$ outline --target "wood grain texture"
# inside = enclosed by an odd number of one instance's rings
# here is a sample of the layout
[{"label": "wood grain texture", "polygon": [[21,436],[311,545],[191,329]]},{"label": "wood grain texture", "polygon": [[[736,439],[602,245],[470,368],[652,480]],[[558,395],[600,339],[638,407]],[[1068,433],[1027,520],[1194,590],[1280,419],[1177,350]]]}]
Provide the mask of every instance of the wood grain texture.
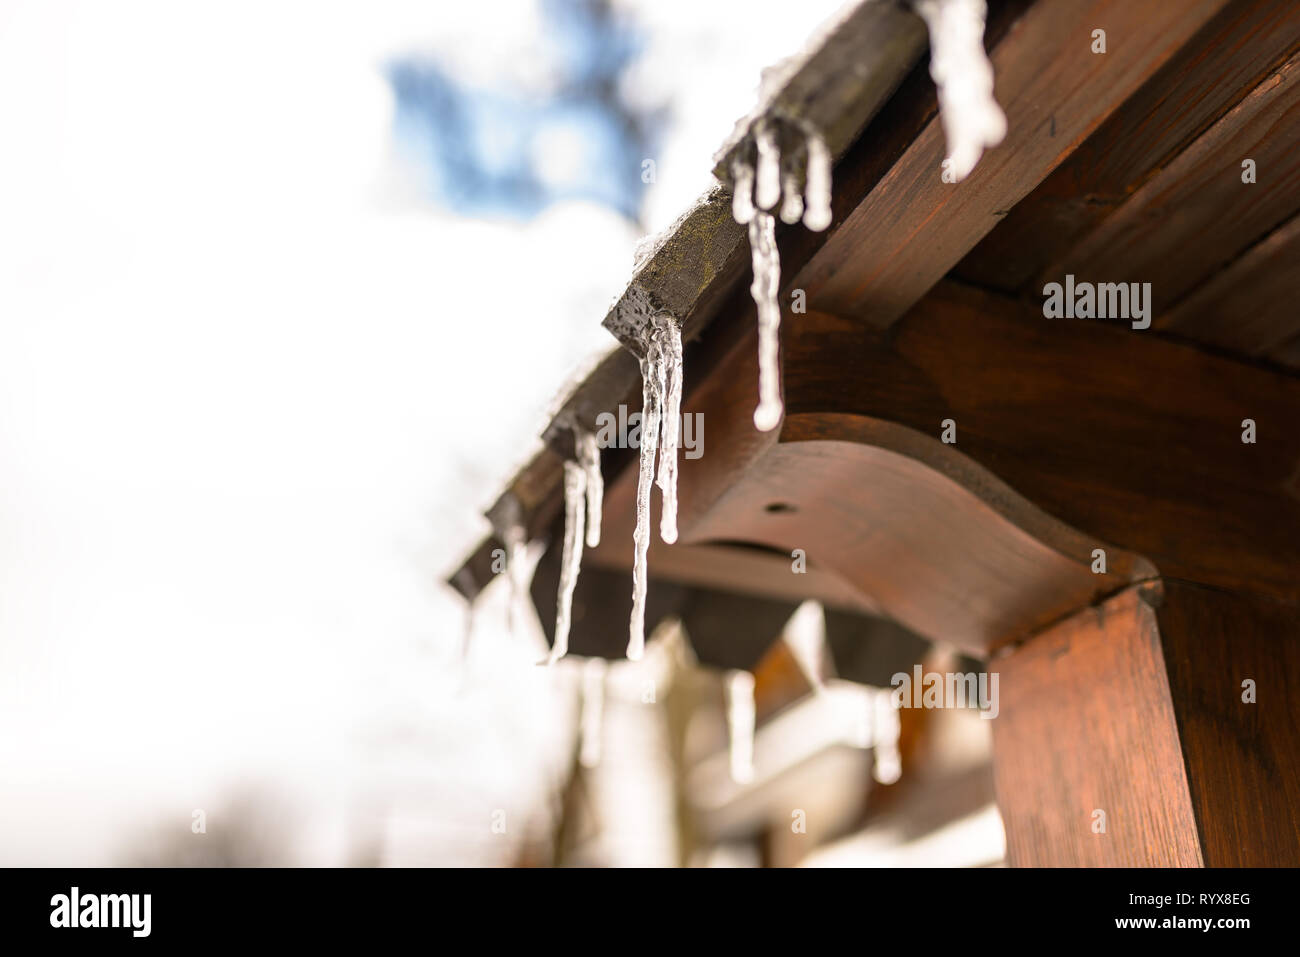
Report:
[{"label": "wood grain texture", "polygon": [[[706,440],[702,458],[681,461],[678,545],[653,542],[650,569],[670,567],[675,551],[743,542],[787,555],[803,549],[810,567],[829,571],[902,625],[920,635],[977,654],[1042,627],[1078,607],[1155,572],[1141,557],[1072,529],[1031,504],[982,466],[938,439],[939,416],[921,430],[851,410],[853,396],[877,383],[876,362],[851,342],[819,334],[811,337],[829,351],[806,363],[807,352],[792,344],[787,363],[786,393],[790,411],[779,432],[758,433],[751,423],[756,371],[752,328],[689,395],[686,410],[704,415]],[[604,565],[627,568],[631,561],[636,474],[630,467],[614,478],[606,492],[604,535],[592,558]],[[804,326],[826,329],[815,317],[801,315],[791,327],[791,341],[802,341]],[[1107,573],[1094,575],[1090,567],[1096,546],[1107,549]],[[787,559],[781,572],[795,589],[805,586]],[[909,394],[896,395],[887,415],[901,416]],[[845,323],[851,333],[866,334],[861,324]]]},{"label": "wood grain texture", "polygon": [[[737,543],[665,546],[660,542],[649,547],[650,580],[693,585],[699,587],[742,594],[755,594],[791,601],[816,600],[831,608],[840,609],[855,615],[879,615],[880,607],[833,572],[810,561],[804,574],[792,575],[792,559],[789,553]],[[603,543],[601,548],[584,555],[584,567],[619,569],[625,575],[629,564],[629,553]]]},{"label": "wood grain texture", "polygon": [[[1007,114],[1009,131],[1004,144],[986,153],[972,175],[961,184],[944,184],[940,176],[945,149],[939,121],[933,118],[879,182],[838,227],[796,279],[818,308],[885,327],[897,319],[979,242],[1015,204],[1027,195],[1225,6],[1225,0],[1191,0],[1176,4],[1137,4],[1124,0],[1106,0],[1085,4],[1062,0],[1039,0],[1019,18],[990,52],[996,76],[995,94]],[[1103,24],[1112,38],[1107,55],[1090,52],[1091,30]]]},{"label": "wood grain texture", "polygon": [[[816,597],[844,584],[880,612],[929,639],[982,653],[1154,572],[1291,601],[1300,600],[1300,496],[1295,479],[1300,472],[1300,382],[1145,334],[1087,322],[1052,321],[1015,302],[945,282],[885,338],[857,322],[809,312],[784,323],[786,419],[779,433],[756,433],[751,424],[755,369],[752,329],[736,338],[688,395],[686,409],[704,416],[704,456],[681,462],[680,544],[652,544],[650,567],[702,582],[729,574],[730,555],[767,563],[748,589],[785,598]],[[635,471],[627,468],[609,483],[605,538],[587,563],[627,569],[631,561]],[[788,555],[799,547],[825,582],[793,573]],[[1261,439],[1254,446],[1241,443],[1241,419],[1255,418]],[[1094,576],[1089,569],[1094,548],[1106,549],[1109,576]],[[956,420],[957,446],[937,441],[945,417]],[[691,559],[693,547],[715,550]]]},{"label": "wood grain texture", "polygon": [[[1034,284],[1038,288],[1071,272],[1080,280],[1099,282],[1150,282],[1157,316],[1296,213],[1300,206],[1300,58],[1297,54],[1268,75],[1247,96],[1150,179],[1123,204],[1059,260],[1044,269]],[[1241,162],[1248,157],[1257,163],[1258,183],[1243,184]]]},{"label": "wood grain texture", "polygon": [[[1242,0],[1229,5],[1191,39],[1060,166],[1014,208],[958,265],[954,274],[982,286],[1010,292],[1023,292],[1048,264],[1061,259],[1154,174],[1159,171],[1300,47],[1300,5],[1272,0]],[[1125,42],[1111,31],[1109,40]]]},{"label": "wood grain texture", "polygon": [[[1201,866],[1202,860],[1154,612],[1133,588],[1069,618],[989,665],[1000,674],[1000,713],[993,720],[995,786],[1006,832],[1008,863],[1014,866]],[[1106,833],[1093,833],[1094,811],[1105,812]]]},{"label": "wood grain texture", "polygon": [[[1168,581],[1157,617],[1191,794],[1207,866],[1300,866],[1300,670],[1300,607]],[[1246,678],[1256,681],[1256,703],[1244,703],[1242,683]]]},{"label": "wood grain texture", "polygon": [[1155,319],[1155,328],[1249,356],[1268,356],[1300,331],[1300,225],[1300,216],[1294,216],[1244,253],[1181,301],[1171,312]]},{"label": "wood grain texture", "polygon": [[[1293,601],[1300,598],[1300,496],[1295,478],[1300,470],[1300,380],[1150,335],[1087,320],[1047,320],[1036,308],[944,282],[882,340],[856,322],[808,313],[785,324],[785,385],[788,415],[841,412],[890,422],[937,437],[944,417],[956,420],[958,450],[1047,513],[1091,535],[1147,557],[1164,575]],[[1255,419],[1259,441],[1243,445],[1241,421]]]},{"label": "wood grain texture", "polygon": [[1267,353],[1269,358],[1283,365],[1295,368],[1300,368],[1300,333],[1290,338]]},{"label": "wood grain texture", "polygon": [[890,617],[928,638],[981,656],[1000,643],[1030,632],[1132,579],[1152,573],[1150,565],[1112,548],[1109,574],[1095,576],[1089,569],[1089,543],[1065,530],[1044,542],[1007,516],[1032,507],[1021,501],[1005,512],[979,492],[995,485],[998,503],[1018,498],[991,475],[982,473],[974,489],[950,476],[978,471],[934,438],[849,416],[788,416],[781,442],[739,477],[728,494],[686,531],[686,540],[742,540],[785,549],[799,548],[874,599]]}]

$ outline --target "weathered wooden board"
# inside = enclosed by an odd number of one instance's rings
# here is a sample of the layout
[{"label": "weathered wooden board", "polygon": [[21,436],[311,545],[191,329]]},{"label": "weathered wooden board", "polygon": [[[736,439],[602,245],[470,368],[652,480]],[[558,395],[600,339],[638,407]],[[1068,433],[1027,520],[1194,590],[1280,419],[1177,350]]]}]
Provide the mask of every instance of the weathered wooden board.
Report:
[{"label": "weathered wooden board", "polygon": [[1201,866],[1203,862],[1154,611],[1133,587],[1095,608],[1085,609],[989,665],[999,676],[999,713],[993,720],[995,785],[1007,839],[1007,862],[1013,866]]},{"label": "weathered wooden board", "polygon": [[[1156,316],[1162,313],[1300,210],[1300,57],[1296,55],[1270,74],[1245,98],[1152,177],[1065,255],[1042,270],[1034,285],[1063,280],[1068,272],[1085,281],[1150,283]],[[1242,161],[1250,158],[1256,163],[1258,182],[1243,183]]]},{"label": "weathered wooden board", "polygon": [[[1190,789],[1206,866],[1300,866],[1300,669],[1300,607],[1176,582],[1168,582],[1157,616]],[[1244,681],[1254,681],[1255,701],[1244,701]]]},{"label": "weathered wooden board", "polygon": [[1300,331],[1300,216],[1294,216],[1240,256],[1183,300],[1169,313],[1155,316],[1155,328],[1249,356],[1268,356]]},{"label": "weathered wooden board", "polygon": [[[897,423],[937,438],[943,418],[955,420],[957,450],[992,472],[1037,507],[1076,528],[1147,557],[1167,576],[1294,600],[1300,597],[1300,496],[1295,483],[1300,467],[1300,380],[1138,331],[1089,320],[1048,320],[1034,307],[946,282],[937,288],[885,340],[877,340],[857,322],[818,315],[797,316],[785,325],[785,384],[788,415],[839,411]],[[1242,443],[1242,421],[1255,421],[1257,443]]]},{"label": "weathered wooden board", "polygon": [[[1155,572],[1143,559],[1071,529],[1025,500],[980,465],[938,439],[938,417],[930,435],[893,422],[913,396],[876,381],[864,347],[864,326],[841,321],[850,338],[831,336],[824,321],[809,338],[818,355],[788,350],[787,400],[790,410],[780,433],[758,433],[751,424],[755,381],[752,328],[691,394],[686,408],[703,415],[710,439],[701,458],[681,461],[678,545],[652,545],[651,568],[670,566],[675,551],[740,542],[792,555],[799,549],[811,567],[830,571],[895,620],[924,637],[978,654],[1044,626],[1080,606]],[[606,489],[605,532],[592,560],[624,568],[631,564],[636,472],[628,468]],[[894,395],[889,407],[865,416],[850,410],[853,397],[879,387]],[[783,576],[792,588],[804,588],[807,578],[786,558],[759,587]],[[1093,548],[1107,548],[1107,572],[1092,573]],[[786,339],[802,341],[802,322],[817,323],[817,318],[800,316]]]},{"label": "weathered wooden board", "polygon": [[[1023,199],[956,267],[955,275],[980,285],[1009,292],[1024,291],[1048,264],[1061,259],[1154,174],[1158,172],[1300,47],[1300,5],[1264,0],[1231,3],[1200,31],[1030,194]],[[1108,42],[1131,42],[1099,19],[1098,25],[1109,29]]]},{"label": "weathered wooden board", "polygon": [[[1029,8],[990,52],[996,75],[995,94],[1007,114],[1009,130],[1004,144],[986,153],[970,178],[956,185],[941,181],[941,159],[946,155],[939,120],[931,120],[882,179],[838,227],[793,283],[807,290],[812,307],[885,327],[895,321],[981,240],[1014,205],[1034,189],[1225,6],[1225,0],[1192,0],[1176,4],[1136,4],[1128,0],[1104,0],[1086,5],[1065,0],[1041,0]],[[1102,56],[1091,51],[1091,32],[1100,26],[1108,30],[1108,52]]]}]

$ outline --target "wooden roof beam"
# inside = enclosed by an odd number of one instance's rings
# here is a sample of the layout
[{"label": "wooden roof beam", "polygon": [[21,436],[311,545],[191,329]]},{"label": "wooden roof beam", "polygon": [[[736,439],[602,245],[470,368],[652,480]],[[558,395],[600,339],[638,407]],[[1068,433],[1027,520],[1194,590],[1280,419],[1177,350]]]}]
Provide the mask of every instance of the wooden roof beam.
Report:
[{"label": "wooden roof beam", "polygon": [[[1125,0],[1100,0],[1087,4],[1064,0],[1038,0],[1019,17],[989,51],[996,75],[995,95],[1008,117],[1008,135],[1002,144],[986,153],[972,174],[960,184],[943,183],[940,175],[945,146],[939,118],[931,118],[878,180],[846,210],[841,188],[831,235],[813,258],[786,286],[806,289],[811,307],[885,328],[898,319],[950,270],[1024,198],[1165,65],[1225,6],[1227,0],[1196,0],[1175,4],[1140,4]],[[1107,52],[1092,52],[1092,31],[1106,30]]]}]

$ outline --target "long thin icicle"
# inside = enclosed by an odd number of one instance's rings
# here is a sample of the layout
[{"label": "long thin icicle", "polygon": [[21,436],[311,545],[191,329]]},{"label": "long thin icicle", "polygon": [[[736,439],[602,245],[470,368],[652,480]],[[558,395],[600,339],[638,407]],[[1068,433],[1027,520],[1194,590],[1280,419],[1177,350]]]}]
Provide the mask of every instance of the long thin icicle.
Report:
[{"label": "long thin icicle", "polygon": [[564,467],[565,524],[557,599],[557,613],[553,644],[545,664],[553,664],[567,653],[571,619],[572,601],[579,573],[583,546],[585,499],[587,488],[586,472],[581,465],[569,460]]},{"label": "long thin icicle", "polygon": [[647,586],[647,555],[650,537],[650,502],[660,425],[661,404],[665,386],[665,372],[662,348],[657,329],[653,325],[647,330],[646,351],[641,360],[641,371],[643,379],[643,402],[639,451],[639,468],[634,539],[633,605],[629,627],[629,642],[626,656],[631,660],[639,660],[644,652],[645,601]]},{"label": "long thin icicle", "polygon": [[[771,431],[780,423],[783,413],[780,386],[779,350],[781,313],[779,303],[780,261],[775,239],[775,210],[786,224],[802,220],[810,230],[821,231],[831,225],[831,155],[824,139],[816,129],[796,118],[763,117],[754,122],[748,142],[742,145],[731,162],[734,220],[749,227],[753,274],[751,292],[757,308],[759,343],[759,402],[754,414],[754,425],[761,431]],[[804,149],[793,148],[782,158],[778,123],[787,124],[785,142],[801,133],[805,143]],[[749,146],[757,159],[757,169],[749,163]],[[802,178],[797,162],[803,161]]]},{"label": "long thin icicle", "polygon": [[586,478],[586,512],[587,516],[586,537],[586,546],[594,548],[600,544],[603,504],[603,478],[600,465],[600,454],[596,436],[587,430],[575,427],[575,444],[578,461],[584,471]]},{"label": "long thin icicle", "polygon": [[984,32],[987,9],[985,0],[917,0],[914,7],[927,24],[931,47],[930,73],[937,87],[941,119],[948,151],[947,162],[953,181],[961,181],[973,170],[985,149],[1001,142],[1007,130],[1006,117],[993,96],[994,72],[984,48]]},{"label": "long thin icicle", "polygon": [[668,316],[660,316],[655,318],[659,325],[658,333],[661,339],[661,356],[664,366],[665,392],[663,398],[661,437],[657,482],[662,494],[660,534],[664,543],[673,544],[677,538],[677,508],[678,452],[681,423],[682,375],[682,348],[680,332],[674,320]]},{"label": "long thin icicle", "polygon": [[584,768],[595,768],[600,764],[602,749],[604,701],[604,687],[607,663],[601,658],[591,658],[584,664],[582,682],[582,702],[580,720],[580,737],[579,762]]},{"label": "long thin icicle", "polygon": [[727,711],[729,738],[729,761],[731,777],[738,784],[750,783],[754,777],[753,759],[755,720],[754,676],[747,671],[736,670],[729,673],[726,684]]},{"label": "long thin icicle", "polygon": [[775,238],[775,219],[770,213],[758,209],[750,221],[749,228],[753,274],[751,293],[756,304],[758,321],[759,403],[754,413],[754,425],[761,431],[769,431],[778,425],[784,412],[780,393],[779,342],[780,309],[778,298],[780,279],[780,260]]},{"label": "long thin icicle", "polygon": [[641,360],[643,383],[643,406],[639,446],[640,452],[634,541],[633,606],[629,627],[628,659],[638,660],[644,652],[645,606],[647,583],[647,555],[650,538],[650,505],[652,484],[656,484],[656,454],[658,458],[658,478],[662,501],[660,536],[669,545],[677,539],[677,467],[682,387],[682,352],[680,330],[672,316],[660,313],[652,317],[645,330],[645,353]]}]

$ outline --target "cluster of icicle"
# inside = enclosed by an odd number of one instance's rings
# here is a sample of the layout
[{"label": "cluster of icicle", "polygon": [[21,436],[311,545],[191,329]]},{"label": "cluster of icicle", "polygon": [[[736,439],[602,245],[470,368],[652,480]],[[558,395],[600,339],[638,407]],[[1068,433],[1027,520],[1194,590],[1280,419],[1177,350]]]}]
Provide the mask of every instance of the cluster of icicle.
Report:
[{"label": "cluster of icicle", "polygon": [[[789,116],[765,116],[756,120],[732,159],[733,217],[748,228],[753,276],[751,291],[757,310],[759,340],[759,402],[754,413],[754,425],[763,432],[777,427],[783,414],[779,373],[780,269],[773,210],[787,225],[802,221],[809,230],[822,231],[831,224],[831,154],[822,136],[806,122]],[[667,544],[676,541],[677,472],[682,376],[680,331],[673,317],[659,313],[647,324],[642,345],[643,404],[634,543],[633,599],[627,656],[634,661],[643,655],[651,485],[657,482],[662,494],[660,536]],[[985,148],[999,143],[1007,131],[1005,116],[993,98],[993,71],[983,48],[986,0],[914,0],[914,7],[927,24],[932,48],[931,75],[937,85],[950,171],[958,182],[972,171]],[[597,443],[593,434],[575,426],[576,461],[566,462],[564,472],[565,524],[554,643],[545,663],[554,663],[567,653],[573,600],[584,544],[592,548],[600,543],[602,484]],[[512,590],[511,623],[528,587],[525,575],[526,533],[517,516],[510,516],[498,531],[505,543]],[[733,753],[733,772],[744,772],[745,759]],[[736,678],[734,689],[743,701],[743,679]],[[744,725],[743,706],[734,716]]]},{"label": "cluster of icicle", "polygon": [[931,45],[931,76],[937,88],[941,119],[948,151],[947,164],[954,181],[961,181],[974,169],[985,148],[997,145],[1005,136],[1007,125],[1005,115],[993,98],[994,72],[985,52],[983,40],[987,8],[984,0],[916,0],[913,6],[926,23]]},{"label": "cluster of icicle", "polygon": [[[737,222],[748,226],[753,276],[751,292],[757,308],[759,341],[759,403],[754,414],[754,425],[763,432],[775,428],[783,414],[779,377],[780,263],[775,237],[775,218],[772,211],[779,206],[779,217],[789,225],[801,220],[812,231],[825,230],[831,223],[831,153],[821,135],[804,124],[762,117],[753,124],[750,137],[737,150],[731,166],[733,185],[733,216]],[[782,154],[781,142],[797,144]]]},{"label": "cluster of icicle", "polygon": [[576,456],[576,461],[566,461],[564,468],[564,490],[565,522],[557,600],[557,615],[551,652],[543,663],[552,665],[567,653],[571,619],[573,597],[579,574],[584,542],[587,547],[599,546],[603,504],[603,480],[600,468],[599,450],[595,435],[575,424],[573,428]]},{"label": "cluster of icicle", "polygon": [[[640,362],[643,382],[633,575],[633,604],[629,626],[628,659],[639,660],[645,651],[645,604],[648,577],[647,559],[650,536],[650,504],[652,483],[659,486],[662,498],[660,532],[663,541],[670,544],[677,540],[677,485],[681,419],[682,377],[682,349],[679,325],[670,315],[661,313],[652,317],[643,333],[643,352]],[[573,601],[584,544],[589,548],[599,545],[603,490],[597,441],[592,433],[574,426],[577,460],[564,463],[565,518],[554,640],[545,664],[552,664],[567,654]]]},{"label": "cluster of icicle", "polygon": [[[635,530],[634,535],[633,604],[629,626],[628,659],[637,660],[643,656],[645,640],[645,603],[647,587],[647,554],[651,535],[650,524],[651,484],[657,483],[662,494],[660,536],[664,542],[671,544],[677,540],[677,474],[682,388],[682,350],[680,330],[673,316],[661,313],[652,317],[643,334],[643,353],[640,360],[643,388]],[[656,481],[656,454],[658,461]]]}]

